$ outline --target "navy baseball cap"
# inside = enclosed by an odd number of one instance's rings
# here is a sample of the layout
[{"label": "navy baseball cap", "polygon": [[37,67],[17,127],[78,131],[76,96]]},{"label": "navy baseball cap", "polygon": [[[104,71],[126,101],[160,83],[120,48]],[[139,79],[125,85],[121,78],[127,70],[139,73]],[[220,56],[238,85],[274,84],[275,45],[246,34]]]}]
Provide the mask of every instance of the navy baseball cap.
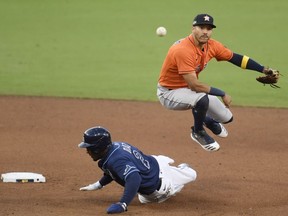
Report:
[{"label": "navy baseball cap", "polygon": [[193,22],[193,26],[205,25],[209,25],[213,27],[213,28],[217,28],[216,27],[213,22],[214,21],[213,17],[207,14],[199,14],[194,18]]}]

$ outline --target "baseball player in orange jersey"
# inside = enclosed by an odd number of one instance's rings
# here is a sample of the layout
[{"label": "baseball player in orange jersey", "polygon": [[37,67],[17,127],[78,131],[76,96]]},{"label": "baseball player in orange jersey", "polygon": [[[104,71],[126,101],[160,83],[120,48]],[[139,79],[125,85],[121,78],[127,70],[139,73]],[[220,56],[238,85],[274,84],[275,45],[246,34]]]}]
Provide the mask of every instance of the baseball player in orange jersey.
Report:
[{"label": "baseball player in orange jersey", "polygon": [[257,71],[261,73],[266,73],[270,68],[265,67],[245,55],[236,54],[219,42],[215,40],[211,39],[212,32],[215,27],[213,17],[207,14],[199,14],[193,19],[192,33],[188,36],[175,42],[170,48],[162,66],[157,88],[157,95],[161,104],[168,109],[175,110],[191,110],[194,118],[194,126],[191,127],[191,138],[207,151],[215,151],[219,150],[220,146],[215,140],[206,133],[204,126],[220,137],[227,137],[228,133],[223,124],[232,122],[233,116],[229,108],[231,101],[231,96],[222,90],[203,83],[198,80],[200,73],[207,65],[207,64],[213,57],[218,61],[227,61],[241,68]]}]

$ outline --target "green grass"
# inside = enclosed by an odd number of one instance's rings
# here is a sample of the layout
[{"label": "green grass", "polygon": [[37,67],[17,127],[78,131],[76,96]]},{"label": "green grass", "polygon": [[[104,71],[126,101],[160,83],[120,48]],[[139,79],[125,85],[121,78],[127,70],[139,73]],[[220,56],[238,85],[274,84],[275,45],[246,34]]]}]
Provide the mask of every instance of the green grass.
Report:
[{"label": "green grass", "polygon": [[[243,1],[213,0],[202,1],[182,0],[177,1],[159,0],[81,0],[0,0],[0,95],[25,95],[118,99],[156,101],[156,89],[157,81],[162,62],[170,45],[178,39],[184,37],[190,33],[192,20],[197,13],[207,12],[214,16],[217,27],[214,31],[213,37],[223,43],[237,53],[248,55],[258,62],[278,69],[284,74],[279,83],[282,89],[273,89],[256,82],[255,78],[260,74],[233,66],[229,63],[212,61],[199,77],[202,81],[224,90],[232,96],[234,105],[274,107],[288,107],[286,66],[285,61],[287,46],[288,31],[285,26],[288,19],[286,13],[287,1],[281,0],[270,1],[266,0]],[[156,28],[162,25],[167,28],[169,34],[165,37],[156,37],[155,32]]]}]

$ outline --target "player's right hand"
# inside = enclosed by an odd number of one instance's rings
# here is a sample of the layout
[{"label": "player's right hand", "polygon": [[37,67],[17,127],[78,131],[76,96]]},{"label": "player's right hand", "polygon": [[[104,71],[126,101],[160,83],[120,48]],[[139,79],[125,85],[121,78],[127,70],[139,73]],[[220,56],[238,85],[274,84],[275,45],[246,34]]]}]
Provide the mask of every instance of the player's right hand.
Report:
[{"label": "player's right hand", "polygon": [[128,204],[119,202],[114,204],[113,204],[107,209],[107,213],[110,214],[121,213],[127,211],[127,205]]}]

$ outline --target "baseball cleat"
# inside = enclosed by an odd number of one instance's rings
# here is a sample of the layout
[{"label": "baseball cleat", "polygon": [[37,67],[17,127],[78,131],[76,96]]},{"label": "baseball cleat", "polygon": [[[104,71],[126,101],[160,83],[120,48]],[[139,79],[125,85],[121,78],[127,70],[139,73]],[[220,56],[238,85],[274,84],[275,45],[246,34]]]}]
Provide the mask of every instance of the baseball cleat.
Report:
[{"label": "baseball cleat", "polygon": [[204,129],[196,133],[194,130],[194,127],[190,128],[192,129],[191,136],[192,140],[193,140],[198,143],[201,147],[207,151],[218,151],[220,149],[220,145],[212,138],[208,135]]},{"label": "baseball cleat", "polygon": [[221,132],[219,134],[215,134],[218,136],[224,138],[228,136],[228,132],[224,126],[222,125],[224,124],[219,123],[219,124],[221,128]]},{"label": "baseball cleat", "polygon": [[224,126],[223,125],[223,124],[216,122],[214,123],[209,125],[209,126],[204,123],[204,127],[205,126],[213,132],[213,134],[214,134],[220,137],[224,138],[228,136],[228,132]]}]

